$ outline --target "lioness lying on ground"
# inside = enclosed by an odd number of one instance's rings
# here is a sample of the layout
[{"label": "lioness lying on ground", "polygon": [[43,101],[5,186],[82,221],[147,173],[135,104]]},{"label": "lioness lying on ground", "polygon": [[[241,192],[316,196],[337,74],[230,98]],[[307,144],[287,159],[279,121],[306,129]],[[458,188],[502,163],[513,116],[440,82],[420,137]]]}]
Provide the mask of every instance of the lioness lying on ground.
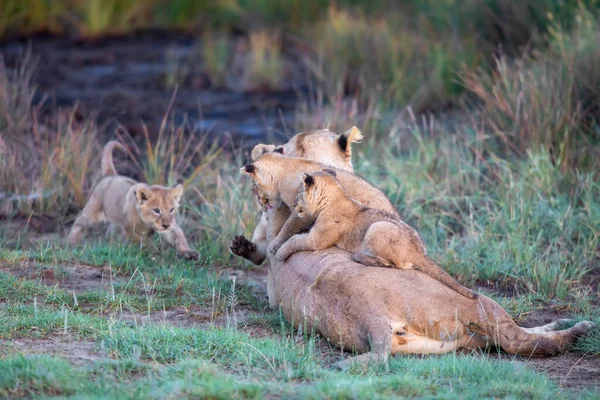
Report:
[{"label": "lioness lying on ground", "polygon": [[190,248],[182,230],[175,221],[175,213],[183,193],[183,185],[178,185],[172,188],[155,185],[150,186],[117,174],[112,159],[112,151],[116,148],[125,151],[124,147],[116,141],[111,141],[104,146],[101,165],[103,178],[97,184],[84,208],[76,220],[68,237],[70,244],[80,244],[84,228],[106,221],[111,223],[112,227],[117,229],[135,243],[151,244],[149,239],[153,232],[157,232],[163,239],[175,248],[178,256],[187,259],[197,260],[199,256],[198,252]]},{"label": "lioness lying on ground", "polygon": [[472,299],[476,298],[477,294],[463,286],[455,280],[426,255],[423,241],[415,230],[395,216],[383,211],[367,207],[350,197],[346,191],[340,184],[332,170],[303,175],[302,188],[298,193],[294,207],[297,215],[315,223],[308,232],[296,234],[287,240],[276,253],[276,259],[282,261],[298,251],[307,251],[322,250],[334,246],[354,254],[351,259],[362,264],[372,266],[393,266],[400,269],[418,269],[463,295]]},{"label": "lioness lying on ground", "polygon": [[[309,159],[330,166],[349,171],[353,171],[352,162],[352,144],[364,139],[359,129],[354,126],[347,131],[339,135],[326,129],[317,130],[296,134],[286,144],[277,146],[261,144],[254,146],[250,157],[254,161],[264,154],[269,153],[275,153],[284,154],[291,157],[297,157]],[[260,208],[263,212],[259,222],[250,241],[242,235],[235,235],[230,245],[230,250],[233,254],[244,258],[259,266],[266,257],[266,229],[267,223],[265,211],[273,206],[267,196],[259,194],[254,185],[253,190]]]},{"label": "lioness lying on ground", "polygon": [[[509,353],[530,356],[544,356],[556,354],[588,332],[594,324],[588,321],[579,322],[569,329],[557,330],[564,320],[533,328],[520,328],[499,304],[481,294],[477,300],[468,299],[427,275],[415,270],[400,271],[390,268],[368,267],[353,261],[350,254],[334,247],[325,250],[295,253],[284,262],[271,255],[267,288],[270,306],[281,309],[286,319],[296,326],[303,324],[306,331],[314,329],[340,348],[365,353],[339,363],[340,368],[371,362],[384,362],[390,354],[442,354],[461,348],[477,349],[495,345]],[[291,212],[283,203],[269,211],[268,242],[274,240]]]}]

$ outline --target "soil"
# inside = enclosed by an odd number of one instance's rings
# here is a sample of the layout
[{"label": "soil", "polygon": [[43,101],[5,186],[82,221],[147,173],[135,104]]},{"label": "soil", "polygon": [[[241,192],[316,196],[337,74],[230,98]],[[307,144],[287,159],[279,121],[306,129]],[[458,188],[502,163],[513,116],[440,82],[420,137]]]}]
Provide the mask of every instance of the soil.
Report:
[{"label": "soil", "polygon": [[68,292],[72,292],[78,294],[99,289],[109,290],[112,283],[116,282],[122,278],[113,276],[109,267],[97,267],[81,264],[64,265],[59,268],[34,263],[30,260],[26,260],[17,265],[12,264],[8,265],[0,265],[0,271],[9,273],[13,275],[27,279],[39,280],[43,283],[49,286],[53,286],[58,285],[58,287]]},{"label": "soil", "polygon": [[[176,124],[186,121],[200,133],[205,133],[223,143],[243,143],[250,145],[266,138],[287,137],[299,96],[306,92],[306,71],[299,57],[289,50],[283,54],[284,75],[281,83],[273,88],[247,86],[243,77],[232,72],[223,87],[216,86],[202,63],[200,40],[188,35],[164,32],[148,32],[143,34],[85,42],[59,37],[38,37],[25,41],[0,42],[0,53],[9,69],[17,66],[25,53],[30,49],[37,67],[32,83],[38,90],[33,102],[43,105],[41,114],[51,115],[56,108],[70,108],[77,104],[77,116],[81,118],[94,117],[102,124],[110,126],[109,136],[119,124],[135,137],[143,132],[142,120],[152,136],[157,134],[163,118],[169,109]],[[242,67],[247,64],[244,51],[246,38],[231,36],[233,58],[239,59]],[[172,108],[168,107],[174,97]]]},{"label": "soil", "polygon": [[27,338],[22,338],[11,340],[0,340],[0,354],[4,354],[19,353],[27,355],[46,355],[62,357],[76,364],[87,364],[101,358],[106,358],[108,355],[97,349],[95,343],[78,339],[70,335],[53,335],[48,337],[35,339]]}]

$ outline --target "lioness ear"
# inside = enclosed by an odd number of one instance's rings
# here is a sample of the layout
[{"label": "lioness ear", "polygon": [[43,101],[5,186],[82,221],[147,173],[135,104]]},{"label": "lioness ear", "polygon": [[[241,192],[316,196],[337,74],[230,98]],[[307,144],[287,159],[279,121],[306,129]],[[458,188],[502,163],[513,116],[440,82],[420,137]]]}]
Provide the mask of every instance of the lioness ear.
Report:
[{"label": "lioness ear", "polygon": [[346,157],[351,158],[351,143],[360,142],[363,138],[361,131],[355,126],[354,126],[347,131],[339,135],[336,140],[340,149],[345,153]]},{"label": "lioness ear", "polygon": [[183,193],[183,185],[179,184],[178,185],[171,189],[171,191],[170,191],[173,198],[176,202],[179,202],[181,200]]},{"label": "lioness ear", "polygon": [[273,152],[278,153],[283,155],[285,152],[285,150],[283,146],[280,145],[276,147],[273,151]]},{"label": "lioness ear", "polygon": [[254,164],[248,164],[243,167],[240,170],[241,173],[244,174],[251,176],[251,177],[255,175],[256,171],[256,168]]},{"label": "lioness ear", "polygon": [[305,173],[304,176],[304,186],[305,190],[307,189],[315,183],[314,178],[313,176],[307,173]]},{"label": "lioness ear", "polygon": [[276,151],[276,145],[258,144],[252,149],[251,156],[252,161],[256,161],[258,158],[264,154],[274,152]]},{"label": "lioness ear", "polygon": [[145,203],[147,201],[153,196],[152,192],[149,187],[145,186],[141,186],[136,189],[134,193],[138,204],[140,205]]}]

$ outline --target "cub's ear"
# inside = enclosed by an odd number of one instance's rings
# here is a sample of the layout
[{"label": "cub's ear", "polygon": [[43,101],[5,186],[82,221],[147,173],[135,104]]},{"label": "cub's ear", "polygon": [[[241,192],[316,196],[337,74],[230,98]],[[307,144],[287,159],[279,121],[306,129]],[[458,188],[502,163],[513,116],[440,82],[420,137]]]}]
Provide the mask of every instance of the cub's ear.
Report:
[{"label": "cub's ear", "polygon": [[182,184],[178,184],[178,185],[171,189],[170,192],[173,199],[177,202],[178,202],[181,200],[183,193],[184,189]]},{"label": "cub's ear", "polygon": [[256,171],[256,166],[253,164],[248,164],[243,167],[240,170],[241,173],[252,177],[255,175]]},{"label": "cub's ear", "polygon": [[142,185],[137,188],[134,193],[138,204],[141,205],[148,201],[149,200],[153,197],[153,193],[147,185]]},{"label": "cub's ear", "polygon": [[285,150],[283,146],[280,145],[276,147],[275,148],[273,151],[274,153],[285,154]]},{"label": "cub's ear", "polygon": [[305,172],[303,181],[305,190],[312,186],[315,183],[314,178],[313,176]]},{"label": "cub's ear", "polygon": [[341,134],[337,136],[336,140],[341,151],[349,158],[351,157],[351,143],[360,142],[363,138],[361,131],[354,125],[352,128]]},{"label": "cub's ear", "polygon": [[276,146],[274,145],[262,144],[258,144],[252,149],[251,156],[252,161],[256,161],[258,158],[264,154],[269,153],[275,152],[276,148]]}]

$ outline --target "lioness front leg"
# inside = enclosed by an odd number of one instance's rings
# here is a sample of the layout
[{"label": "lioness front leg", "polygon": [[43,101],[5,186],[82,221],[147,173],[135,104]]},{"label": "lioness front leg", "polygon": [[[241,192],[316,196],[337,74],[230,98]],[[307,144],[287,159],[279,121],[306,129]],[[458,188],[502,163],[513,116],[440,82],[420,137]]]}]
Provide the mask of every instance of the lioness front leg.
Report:
[{"label": "lioness front leg", "polygon": [[286,221],[279,232],[276,237],[269,246],[269,253],[273,255],[277,254],[279,250],[286,241],[295,235],[302,231],[309,229],[312,223],[313,222],[305,218],[300,217],[297,213],[293,212]]},{"label": "lioness front leg", "polygon": [[199,260],[199,254],[196,250],[191,249],[183,232],[181,228],[177,224],[173,223],[169,229],[165,231],[159,232],[160,236],[168,243],[176,249],[177,256],[188,260]]},{"label": "lioness front leg", "polygon": [[256,265],[260,265],[266,259],[267,237],[267,231],[268,221],[265,213],[263,213],[259,222],[255,229],[252,240],[248,240],[244,235],[235,235],[231,241],[229,247],[232,254],[243,258],[251,262]]}]

